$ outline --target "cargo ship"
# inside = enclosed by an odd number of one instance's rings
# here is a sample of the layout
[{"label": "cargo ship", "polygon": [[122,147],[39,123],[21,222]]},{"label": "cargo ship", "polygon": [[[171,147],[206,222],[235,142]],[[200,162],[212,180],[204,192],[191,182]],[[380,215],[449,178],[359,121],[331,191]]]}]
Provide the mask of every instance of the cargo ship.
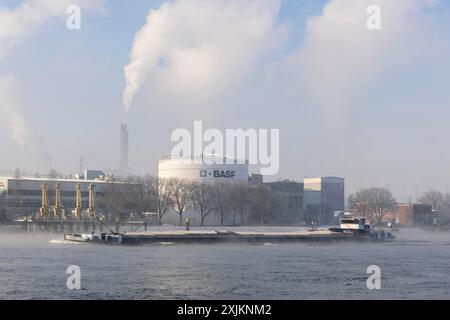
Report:
[{"label": "cargo ship", "polygon": [[205,231],[206,230],[188,231],[153,231],[135,232],[87,234],[65,234],[64,239],[68,241],[109,244],[129,244],[162,243],[172,242],[181,243],[201,243],[224,242],[260,242],[264,243],[271,242],[321,241],[339,241],[343,240],[372,241],[389,241],[396,238],[389,230],[383,229],[371,229],[370,225],[366,223],[364,218],[358,218],[345,216],[340,219],[340,227],[324,229],[319,229],[284,232],[266,232],[244,231],[219,230]]}]

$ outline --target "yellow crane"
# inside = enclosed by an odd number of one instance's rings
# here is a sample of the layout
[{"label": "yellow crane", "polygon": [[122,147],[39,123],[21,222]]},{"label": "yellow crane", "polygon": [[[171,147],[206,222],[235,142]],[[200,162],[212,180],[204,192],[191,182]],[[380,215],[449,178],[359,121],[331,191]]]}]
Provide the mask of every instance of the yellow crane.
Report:
[{"label": "yellow crane", "polygon": [[64,219],[62,211],[61,202],[61,184],[60,182],[56,182],[55,191],[55,206],[53,210],[54,217],[57,219]]},{"label": "yellow crane", "polygon": [[89,217],[93,220],[94,220],[96,215],[95,210],[95,186],[92,184],[90,184],[89,189],[89,204],[88,211]]},{"label": "yellow crane", "polygon": [[74,215],[75,220],[82,220],[82,203],[81,192],[81,188],[80,183],[77,183],[76,188],[76,206],[74,210],[72,212]]},{"label": "yellow crane", "polygon": [[47,185],[45,182],[41,184],[41,192],[42,196],[41,201],[40,215],[40,219],[48,219],[48,202],[47,189]]}]

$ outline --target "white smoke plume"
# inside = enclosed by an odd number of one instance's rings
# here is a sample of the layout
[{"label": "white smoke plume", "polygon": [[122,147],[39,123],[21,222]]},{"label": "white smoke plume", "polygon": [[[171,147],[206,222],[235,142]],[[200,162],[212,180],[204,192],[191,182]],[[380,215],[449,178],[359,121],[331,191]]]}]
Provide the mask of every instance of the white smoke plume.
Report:
[{"label": "white smoke plume", "polygon": [[[66,10],[71,5],[78,5],[83,10],[103,10],[105,0],[24,0],[19,6],[11,8],[0,7],[0,60],[14,48],[14,47],[32,33],[37,32],[39,28],[45,24],[48,20],[55,17],[64,18],[68,17]],[[60,26],[65,29],[65,24],[63,21]]]},{"label": "white smoke plume", "polygon": [[[312,102],[323,111],[329,112],[349,110],[358,104],[358,99],[370,85],[376,81],[380,73],[390,69],[407,64],[414,59],[427,41],[426,26],[423,22],[422,9],[432,4],[436,1],[424,0],[330,0],[324,8],[322,14],[308,19],[305,40],[295,59],[300,65],[301,76],[306,81]],[[368,13],[367,8],[373,5],[378,6],[381,10],[381,30],[369,30],[367,26]]]},{"label": "white smoke plume", "polygon": [[27,119],[24,111],[18,102],[18,98],[20,90],[20,83],[15,79],[11,77],[2,77],[0,80],[0,115],[6,119],[5,123],[9,125],[8,131],[10,132],[11,136],[18,146],[26,149],[32,156],[36,158],[45,169],[51,168],[51,160],[49,155],[46,151],[43,139],[38,136],[30,123]]},{"label": "white smoke plume", "polygon": [[[0,62],[17,46],[29,36],[37,31],[49,20],[53,18],[60,18],[64,19],[68,18],[67,9],[70,5],[78,5],[83,10],[102,10],[104,5],[104,0],[26,0],[16,7],[10,8],[0,7]],[[9,130],[14,141],[21,147],[26,149],[43,164],[46,170],[51,167],[49,154],[45,150],[44,141],[35,131],[32,126],[28,121],[22,108],[18,103],[20,83],[13,77],[2,77],[0,74],[0,112],[2,117],[6,118],[6,122],[10,126]],[[66,24],[62,20],[60,28],[65,28]]]},{"label": "white smoke plume", "polygon": [[198,0],[176,0],[162,4],[157,10],[151,10],[147,17],[145,26],[135,35],[129,64],[125,68],[126,86],[123,93],[124,109],[128,111],[135,95],[144,82],[149,79],[150,86],[157,87],[167,95],[187,94],[194,96],[212,96],[225,90],[239,79],[261,56],[265,51],[270,50],[271,44],[275,32],[282,33],[282,29],[275,26],[281,0],[214,0],[210,1]]}]

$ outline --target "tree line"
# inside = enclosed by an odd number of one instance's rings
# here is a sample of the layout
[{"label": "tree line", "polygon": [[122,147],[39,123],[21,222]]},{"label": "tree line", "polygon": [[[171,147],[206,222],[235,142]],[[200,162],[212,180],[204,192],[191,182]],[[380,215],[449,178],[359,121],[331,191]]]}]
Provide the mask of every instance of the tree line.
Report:
[{"label": "tree line", "polygon": [[450,193],[444,193],[434,190],[432,190],[425,193],[417,199],[421,203],[427,204],[431,206],[434,213],[441,218],[441,224],[448,224],[450,221]]},{"label": "tree line", "polygon": [[205,225],[207,219],[214,215],[220,225],[230,224],[235,225],[254,224],[263,225],[277,222],[284,209],[280,197],[268,187],[264,185],[249,186],[245,183],[225,183],[196,182],[180,179],[159,179],[150,175],[145,176],[134,176],[123,179],[124,184],[120,183],[113,183],[105,187],[101,206],[107,211],[113,214],[127,214],[132,213],[139,217],[143,217],[146,212],[156,212],[160,223],[171,209],[178,215],[180,225],[184,225],[184,218],[187,211],[192,210],[197,214],[201,226]]},{"label": "tree line", "polygon": [[[373,187],[371,188],[362,189],[348,197],[348,204],[351,209],[358,212],[364,216],[377,223],[381,223],[385,212],[393,209],[397,205],[397,201],[390,191],[384,188]],[[417,200],[418,203],[431,205],[433,214],[441,218],[441,223],[445,224],[450,222],[450,194],[432,190],[421,195]]]},{"label": "tree line", "polygon": [[[220,183],[196,182],[179,179],[158,179],[150,174],[144,176],[131,176],[112,183],[106,184],[97,203],[100,209],[112,219],[118,217],[122,220],[129,219],[130,214],[140,219],[148,212],[156,213],[158,221],[162,222],[168,212],[173,211],[178,215],[180,225],[182,225],[186,212],[190,210],[196,213],[202,226],[214,215],[220,225],[250,225],[291,224],[295,221],[286,219],[286,207],[279,194],[266,185],[262,184],[250,186],[245,183]],[[397,205],[397,201],[390,191],[385,188],[372,187],[359,190],[348,197],[347,206],[350,210],[360,213],[376,223],[381,223],[385,212],[392,210]],[[418,198],[417,202],[430,205],[435,215],[441,218],[441,224],[450,224],[450,194],[432,190],[423,194]],[[313,221],[328,223],[333,214],[328,208],[308,206],[302,218],[307,224]],[[8,219],[6,212],[6,190],[0,190],[0,222]]]}]

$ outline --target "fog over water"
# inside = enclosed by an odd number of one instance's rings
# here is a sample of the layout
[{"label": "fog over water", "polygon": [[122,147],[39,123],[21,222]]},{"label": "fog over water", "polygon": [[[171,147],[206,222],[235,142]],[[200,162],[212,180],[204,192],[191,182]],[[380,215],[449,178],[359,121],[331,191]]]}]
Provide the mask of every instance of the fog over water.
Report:
[{"label": "fog over water", "polygon": [[[414,229],[401,229],[395,241],[383,243],[354,243],[218,244],[159,244],[139,246],[109,246],[69,243],[62,240],[62,234],[22,234],[0,233],[0,299],[219,299],[446,299],[450,299],[450,233],[435,233]],[[377,265],[381,267],[382,286],[380,290],[367,290],[366,283],[368,276],[366,270],[369,265]],[[81,290],[68,290],[66,286],[68,265],[78,265],[81,269]],[[272,228],[278,230],[292,230],[295,228]]]}]

